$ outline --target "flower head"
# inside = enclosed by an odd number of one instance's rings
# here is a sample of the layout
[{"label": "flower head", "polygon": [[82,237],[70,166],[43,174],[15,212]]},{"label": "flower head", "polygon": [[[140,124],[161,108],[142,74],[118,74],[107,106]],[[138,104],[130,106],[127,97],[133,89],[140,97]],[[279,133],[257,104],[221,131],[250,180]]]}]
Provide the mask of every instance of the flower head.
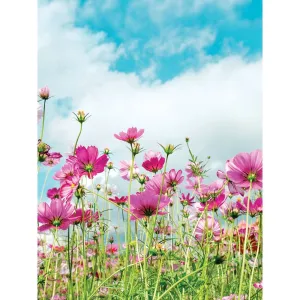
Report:
[{"label": "flower head", "polygon": [[60,197],[60,188],[51,188],[53,189],[49,189],[47,192],[47,197],[51,199],[52,200],[61,198]]},{"label": "flower head", "polygon": [[87,148],[83,146],[79,146],[76,150],[76,156],[78,165],[78,169],[80,173],[80,176],[87,175],[89,179],[91,179],[96,175],[99,173],[103,172],[106,165],[109,159],[107,155],[104,154],[99,157],[98,156],[98,151],[97,147],[93,146],[88,146]]},{"label": "flower head", "polygon": [[197,227],[195,231],[195,236],[197,240],[203,241],[210,235],[216,240],[218,240],[219,239],[221,234],[221,230],[219,222],[212,217],[208,215],[206,219],[204,218],[199,221]]},{"label": "flower head", "polygon": [[[252,218],[255,217],[261,213],[262,213],[263,209],[262,198],[260,197],[253,201],[253,203],[250,199],[249,204],[249,214]],[[238,201],[238,206],[241,211],[245,213],[247,212],[247,207],[248,197],[245,197],[243,203],[239,202]]]},{"label": "flower head", "polygon": [[[122,178],[129,181],[130,179],[130,170],[132,162],[133,161],[120,161],[120,174]],[[133,171],[133,175],[139,173],[139,169],[137,165],[134,162]]]},{"label": "flower head", "polygon": [[110,198],[108,199],[119,205],[123,205],[122,206],[126,204],[127,202],[127,198],[128,198],[127,196],[123,196],[119,198],[120,197],[115,196],[114,198]]},{"label": "flower head", "polygon": [[190,193],[189,193],[186,195],[182,193],[180,200],[181,203],[185,206],[191,206],[196,202],[192,201],[194,200],[194,197],[190,197]]},{"label": "flower head", "polygon": [[132,215],[130,220],[134,220],[146,217],[148,218],[156,214],[157,206],[158,208],[158,215],[163,215],[167,213],[162,211],[162,209],[168,205],[171,199],[167,197],[162,195],[160,196],[156,194],[155,194],[151,191],[147,190],[143,192],[135,195],[131,195],[130,198],[130,203],[131,207],[130,208]]},{"label": "flower head", "polygon": [[165,178],[168,188],[176,188],[179,184],[183,182],[184,178],[184,176],[182,176],[182,172],[180,169],[177,173],[174,168],[166,174]]},{"label": "flower head", "polygon": [[144,161],[142,164],[142,165],[147,171],[155,173],[163,168],[165,162],[165,158],[161,156],[161,153],[159,152],[155,152],[151,150],[147,152],[144,157]]},{"label": "flower head", "polygon": [[39,232],[54,228],[65,230],[69,227],[73,220],[72,216],[74,211],[74,206],[68,202],[66,202],[60,199],[55,199],[51,201],[50,205],[44,202],[39,204],[38,209],[38,222],[45,224],[38,227]]},{"label": "flower head", "polygon": [[45,86],[45,87],[39,89],[39,97],[44,100],[45,100],[49,99],[50,91],[48,87],[49,86]]},{"label": "flower head", "polygon": [[241,153],[237,155],[231,160],[228,162],[228,166],[227,177],[234,183],[238,186],[244,188],[249,189],[251,183],[253,189],[262,189],[262,150],[256,150],[250,153]]},{"label": "flower head", "polygon": [[127,132],[120,132],[119,135],[115,134],[113,135],[118,139],[124,141],[130,144],[134,143],[136,141],[143,135],[144,131],[144,129],[142,129],[138,130],[136,127],[132,127],[127,130]]}]

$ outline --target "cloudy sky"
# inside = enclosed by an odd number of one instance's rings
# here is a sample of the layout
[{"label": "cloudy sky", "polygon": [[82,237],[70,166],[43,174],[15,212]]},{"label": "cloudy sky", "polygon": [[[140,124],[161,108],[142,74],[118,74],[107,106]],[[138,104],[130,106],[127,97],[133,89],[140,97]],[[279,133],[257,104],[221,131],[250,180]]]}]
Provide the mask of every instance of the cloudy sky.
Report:
[{"label": "cloudy sky", "polygon": [[[202,159],[211,156],[209,177],[213,180],[218,169],[223,169],[225,161],[240,152],[248,152],[262,147],[262,4],[260,0],[138,0],[126,1],[116,0],[58,1],[39,1],[38,16],[38,87],[48,85],[54,97],[47,103],[45,141],[52,146],[53,151],[67,153],[77,137],[79,126],[74,120],[72,113],[80,109],[93,115],[85,125],[79,144],[97,146],[100,150],[107,146],[113,151],[112,161],[118,166],[120,160],[129,159],[130,155],[123,142],[115,139],[112,135],[133,126],[146,129],[144,135],[140,141],[144,149],[160,150],[158,143],[184,144],[185,136],[190,137],[192,150]],[[171,157],[170,166],[183,169],[189,157],[185,145]],[[45,190],[58,185],[51,178],[60,165],[51,169]],[[39,176],[39,196],[43,185],[46,172],[44,167]],[[111,182],[121,186],[119,190],[122,195],[124,181],[116,176]],[[141,166],[143,155],[136,159]]]}]

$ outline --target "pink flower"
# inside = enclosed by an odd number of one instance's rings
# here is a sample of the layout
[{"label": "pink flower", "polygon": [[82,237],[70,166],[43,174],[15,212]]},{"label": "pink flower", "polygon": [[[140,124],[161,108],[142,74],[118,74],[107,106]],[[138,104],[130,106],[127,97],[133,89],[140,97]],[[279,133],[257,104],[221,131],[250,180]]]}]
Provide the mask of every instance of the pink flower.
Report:
[{"label": "pink flower", "polygon": [[189,162],[186,167],[185,170],[187,173],[187,177],[188,179],[193,178],[201,177],[202,178],[203,169],[200,165],[200,163],[197,163]]},{"label": "pink flower", "polygon": [[45,100],[49,99],[50,90],[49,90],[48,86],[46,86],[44,87],[39,89],[39,96],[40,98]]},{"label": "pink flower", "polygon": [[225,201],[226,199],[224,191],[223,193],[219,194],[216,198],[212,198],[206,202],[205,203],[201,202],[198,204],[200,204],[199,209],[203,211],[204,211],[205,207],[207,207],[207,210],[210,211],[217,211],[218,209]]},{"label": "pink flower", "polygon": [[185,206],[191,206],[196,202],[192,201],[194,200],[194,197],[190,197],[190,193],[189,193],[186,195],[185,195],[182,193],[180,200],[181,203]]},{"label": "pink flower", "polygon": [[227,177],[234,183],[238,186],[244,188],[249,189],[251,181],[252,183],[252,189],[262,189],[262,150],[256,150],[250,153],[241,153],[237,155],[231,160],[228,162],[228,166]]},{"label": "pink flower", "polygon": [[[151,216],[156,214],[157,207],[158,205],[158,215],[163,215],[167,213],[162,211],[162,209],[170,203],[170,199],[167,197],[162,195],[160,196],[156,194],[155,194],[151,191],[147,190],[143,192],[136,195],[131,195],[130,198],[130,203],[131,207],[130,208],[132,215],[130,220],[134,220],[146,217],[151,217]],[[160,199],[160,204],[159,201],[159,197]]]},{"label": "pink flower", "polygon": [[52,200],[61,198],[60,197],[60,188],[51,188],[53,189],[49,189],[47,192],[47,197],[51,199]]},{"label": "pink flower", "polygon": [[[240,299],[237,297],[239,296],[235,294],[231,294],[231,295],[223,297],[222,300],[236,300]],[[240,300],[246,300],[246,296],[242,295],[241,294]]]},{"label": "pink flower", "polygon": [[108,244],[106,248],[106,253],[109,255],[116,255],[118,252],[118,245],[116,244]]},{"label": "pink flower", "polygon": [[261,281],[262,282],[258,282],[253,284],[254,288],[259,289],[263,289],[263,282]]},{"label": "pink flower", "polygon": [[127,196],[123,196],[119,198],[120,197],[115,196],[114,198],[110,198],[108,199],[119,205],[125,205],[127,202],[128,197]]},{"label": "pink flower", "polygon": [[105,154],[104,154],[99,157],[98,156],[98,151],[97,147],[93,146],[88,146],[87,148],[83,146],[79,146],[76,150],[76,155],[80,176],[87,175],[89,179],[91,179],[96,175],[99,173],[103,172],[106,165],[109,159],[107,155]]},{"label": "pink flower", "polygon": [[237,218],[241,215],[241,213],[239,205],[239,201],[235,202],[231,202],[223,203],[220,208],[220,210],[223,216],[229,220],[233,220]]},{"label": "pink flower", "polygon": [[[122,178],[129,181],[130,179],[130,170],[132,162],[133,161],[120,161],[120,174]],[[134,164],[133,169],[133,175],[139,173],[139,169],[136,164]]]},{"label": "pink flower", "polygon": [[52,152],[54,153],[48,153],[46,158],[44,162],[43,161],[43,165],[49,166],[53,167],[52,166],[56,165],[60,162],[60,158],[63,156],[61,154],[57,152]]},{"label": "pink flower", "polygon": [[72,217],[74,210],[74,206],[67,202],[65,202],[60,199],[55,199],[51,201],[50,206],[44,202],[39,204],[38,209],[38,222],[45,224],[38,228],[39,232],[54,228],[66,230],[73,221]]},{"label": "pink flower", "polygon": [[[254,217],[261,213],[263,210],[262,198],[260,197],[261,198],[257,198],[253,203],[250,199],[249,204],[249,215],[252,217]],[[238,204],[239,209],[245,213],[247,212],[247,207],[248,197],[245,197],[243,203],[238,202],[237,206]]]},{"label": "pink flower", "polygon": [[161,156],[161,153],[159,152],[155,152],[151,150],[145,154],[144,159],[145,159],[142,165],[147,171],[151,172],[156,173],[157,171],[162,169],[165,162],[165,158]]},{"label": "pink flower", "polygon": [[[227,180],[227,184],[230,194],[233,195],[237,195],[239,194],[243,196],[244,195],[244,191],[243,188],[240,187],[236,185],[236,184],[229,180],[229,178],[227,177],[225,172],[218,170],[217,172],[217,176],[218,178],[223,180],[223,182],[224,184]],[[228,162],[230,161],[227,161],[225,168],[226,172],[228,171]]]},{"label": "pink flower", "polygon": [[199,240],[204,241],[208,232],[211,232],[215,240],[217,240],[219,239],[221,234],[221,230],[219,222],[212,217],[208,215],[206,221],[204,218],[199,221],[195,232],[195,236],[197,240]]},{"label": "pink flower", "polygon": [[62,185],[60,189],[60,194],[61,198],[67,200],[65,201],[70,201],[78,186],[80,179],[81,178],[77,175],[78,176],[74,176],[68,180],[65,181]]},{"label": "pink flower", "polygon": [[79,176],[79,171],[78,169],[79,167],[77,163],[72,163],[68,162],[60,170],[55,173],[53,177],[55,180],[59,180],[62,183],[67,180],[69,180],[74,176]]},{"label": "pink flower", "polygon": [[178,185],[183,182],[184,178],[185,177],[180,175],[182,175],[182,171],[180,169],[177,173],[174,168],[166,174],[166,178],[165,179],[169,188],[174,188]]},{"label": "pink flower", "polygon": [[80,208],[78,208],[74,213],[72,216],[73,220],[74,220],[74,224],[86,223],[92,219],[93,214],[92,210],[88,209],[83,212],[84,211]]},{"label": "pink flower", "polygon": [[199,177],[195,178],[196,177],[192,177],[192,179],[187,179],[187,183],[188,183],[186,186],[187,189],[193,191],[198,194],[199,194],[202,188],[201,182],[202,184],[203,179]]},{"label": "pink flower", "polygon": [[[154,193],[158,195],[161,193],[163,194],[167,193],[168,186],[165,177],[163,181],[163,176],[162,174],[158,174],[154,176],[146,183],[146,190],[152,191]],[[166,178],[166,175],[165,176]]]},{"label": "pink flower", "polygon": [[120,132],[119,135],[115,134],[113,135],[118,139],[127,142],[131,144],[138,140],[143,134],[144,133],[144,129],[137,130],[136,126],[131,128],[129,128],[126,133],[124,132]]}]

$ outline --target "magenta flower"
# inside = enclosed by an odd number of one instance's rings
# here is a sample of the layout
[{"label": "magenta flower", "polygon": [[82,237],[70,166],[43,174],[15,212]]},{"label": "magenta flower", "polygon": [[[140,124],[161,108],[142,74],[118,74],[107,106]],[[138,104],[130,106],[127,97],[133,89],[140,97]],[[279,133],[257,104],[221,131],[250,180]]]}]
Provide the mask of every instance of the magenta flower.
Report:
[{"label": "magenta flower", "polygon": [[159,152],[155,152],[151,150],[147,152],[144,157],[144,161],[142,164],[142,165],[147,171],[151,172],[156,173],[157,171],[162,169],[165,162],[165,158],[161,156],[161,153]]},{"label": "magenta flower", "polygon": [[222,180],[223,180],[223,184],[227,182],[227,184],[229,191],[231,195],[237,195],[239,194],[243,196],[244,194],[244,189],[238,186],[227,177],[226,173],[228,172],[229,168],[228,169],[229,160],[228,160],[225,165],[225,172],[220,170],[217,171],[217,177]]},{"label": "magenta flower", "polygon": [[72,163],[68,162],[70,163],[66,163],[60,170],[55,173],[53,177],[55,180],[59,180],[62,183],[67,180],[72,180],[70,179],[74,176],[79,176],[79,171],[78,169],[79,167],[77,163]]},{"label": "magenta flower", "polygon": [[168,186],[166,180],[166,178],[164,178],[164,183],[163,180],[163,176],[162,174],[158,174],[154,176],[146,183],[146,190],[152,191],[152,193],[159,195],[160,193],[165,194],[166,194],[168,190]]},{"label": "magenta flower", "polygon": [[39,232],[51,229],[59,229],[66,230],[73,221],[72,217],[74,210],[74,206],[68,202],[65,202],[60,199],[55,199],[51,201],[50,206],[44,202],[39,204],[38,209],[38,222],[45,224],[41,226],[38,227]]},{"label": "magenta flower", "polygon": [[127,196],[123,196],[119,198],[120,197],[115,196],[114,198],[110,198],[108,199],[119,205],[123,205],[122,206],[126,204],[127,202],[128,197]]},{"label": "magenta flower", "polygon": [[263,282],[261,281],[262,282],[258,282],[253,284],[254,288],[259,289],[263,289]]},{"label": "magenta flower", "polygon": [[253,189],[262,189],[262,150],[256,150],[250,153],[241,153],[237,155],[231,160],[228,162],[228,166],[227,177],[234,183],[238,186],[244,188],[249,189],[251,182]]},{"label": "magenta flower", "polygon": [[98,151],[97,147],[93,146],[89,146],[86,148],[82,146],[79,146],[76,150],[76,155],[80,176],[87,175],[89,179],[91,179],[96,175],[99,173],[103,172],[106,165],[109,159],[107,155],[105,154],[104,154],[99,157],[98,156]]},{"label": "magenta flower", "polygon": [[182,172],[180,169],[177,173],[174,168],[166,174],[165,179],[169,188],[174,188],[178,185],[183,182],[184,178],[184,176],[182,176]]},{"label": "magenta flower", "polygon": [[67,200],[65,201],[70,201],[78,186],[80,179],[80,177],[75,175],[70,179],[65,181],[61,186],[60,190],[60,194],[61,198]]},{"label": "magenta flower", "polygon": [[167,206],[170,202],[170,198],[167,197],[163,195],[160,196],[148,190],[147,190],[143,192],[135,195],[131,195],[130,198],[130,206],[131,204],[130,210],[133,215],[131,216],[131,220],[134,220],[142,218],[148,218],[156,214],[157,207],[158,205],[158,215],[164,215],[168,212],[163,212],[162,209]]},{"label": "magenta flower", "polygon": [[201,184],[203,180],[202,178],[198,177],[197,178],[193,177],[189,179],[187,179],[187,183],[186,187],[187,189],[192,191],[198,194],[200,194],[201,189],[202,191],[202,186]]},{"label": "magenta flower", "polygon": [[195,231],[195,235],[196,239],[200,241],[204,241],[206,238],[207,235],[208,237],[210,232],[215,240],[220,240],[221,230],[219,222],[212,217],[208,215],[206,221],[204,218],[199,221],[197,227]]},{"label": "magenta flower", "polygon": [[216,212],[222,204],[226,201],[226,197],[224,192],[223,192],[220,194],[215,198],[211,198],[206,202],[205,203],[201,202],[198,204],[200,204],[199,209],[203,211],[204,211],[205,207],[207,207],[207,211],[214,211]]},{"label": "magenta flower", "polygon": [[50,91],[48,87],[49,86],[45,86],[45,87],[39,89],[39,97],[44,100],[45,100],[49,99]]},{"label": "magenta flower", "polygon": [[144,129],[137,130],[137,128],[136,127],[132,127],[127,130],[127,132],[120,132],[119,135],[115,134],[113,135],[118,139],[127,142],[131,144],[138,140],[143,134],[144,133]]},{"label": "magenta flower", "polygon": [[197,163],[189,162],[186,167],[185,170],[187,173],[187,177],[188,179],[193,178],[201,177],[202,178],[203,169],[200,165],[200,163]]},{"label": "magenta flower", "polygon": [[61,198],[60,197],[60,188],[51,188],[53,189],[49,189],[47,192],[47,197],[51,199],[52,200]]},{"label": "magenta flower", "polygon": [[93,215],[93,211],[89,209],[88,209],[83,212],[84,211],[80,208],[78,208],[73,214],[72,216],[74,224],[86,223],[90,221],[92,219]]},{"label": "magenta flower", "polygon": [[220,208],[221,214],[226,218],[231,221],[237,218],[241,215],[241,211],[239,205],[239,201],[235,202],[227,202],[223,203],[221,207]]},{"label": "magenta flower", "polygon": [[181,203],[185,206],[191,206],[196,202],[192,201],[194,200],[194,197],[190,197],[190,193],[189,193],[186,195],[182,193],[180,200]]},{"label": "magenta flower", "polygon": [[[129,181],[130,179],[130,170],[132,162],[133,161],[120,161],[120,174],[122,178]],[[138,166],[134,163],[133,170],[132,176],[139,174],[139,170]]]},{"label": "magenta flower", "polygon": [[[260,214],[263,210],[262,198],[260,197],[253,202],[250,199],[249,204],[249,214],[252,218],[255,217]],[[239,202],[237,204],[240,210],[245,213],[247,212],[247,207],[248,197],[245,197],[243,203]]]},{"label": "magenta flower", "polygon": [[63,156],[61,154],[57,152],[52,152],[54,153],[48,153],[46,158],[44,162],[43,161],[43,165],[49,166],[51,167],[58,164],[60,162],[60,158]]},{"label": "magenta flower", "polygon": [[116,255],[118,252],[118,245],[116,244],[108,244],[106,248],[106,253],[109,255]]}]

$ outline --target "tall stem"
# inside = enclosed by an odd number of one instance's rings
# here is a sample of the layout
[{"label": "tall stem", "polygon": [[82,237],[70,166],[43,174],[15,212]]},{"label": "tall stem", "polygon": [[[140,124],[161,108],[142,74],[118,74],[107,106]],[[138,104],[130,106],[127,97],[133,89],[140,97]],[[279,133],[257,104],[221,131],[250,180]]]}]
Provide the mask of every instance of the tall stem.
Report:
[{"label": "tall stem", "polygon": [[73,153],[75,156],[77,144],[80,137],[82,131],[82,127],[83,125],[82,124],[84,123],[80,123],[80,130],[78,135],[74,146],[74,151]]},{"label": "tall stem", "polygon": [[252,187],[252,182],[250,182],[250,185],[248,195],[247,203],[246,222],[246,227],[244,243],[243,248],[243,255],[241,271],[240,278],[239,287],[238,300],[242,299],[241,298],[242,287],[243,283],[244,271],[245,265],[246,251],[248,236],[248,227],[249,211],[250,195]]}]

